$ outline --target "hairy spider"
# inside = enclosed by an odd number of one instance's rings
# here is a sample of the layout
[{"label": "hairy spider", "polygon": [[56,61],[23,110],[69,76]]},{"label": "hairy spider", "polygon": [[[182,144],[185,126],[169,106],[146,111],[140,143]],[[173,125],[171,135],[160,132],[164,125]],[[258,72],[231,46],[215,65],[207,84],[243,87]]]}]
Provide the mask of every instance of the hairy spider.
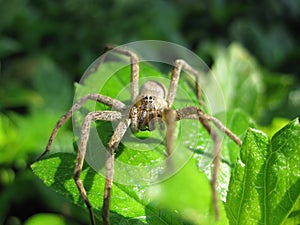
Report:
[{"label": "hairy spider", "polygon": [[175,121],[186,119],[191,119],[198,120],[210,135],[214,143],[213,160],[213,174],[211,182],[213,200],[213,204],[216,221],[219,217],[219,210],[217,200],[217,191],[216,191],[218,171],[220,163],[221,145],[221,140],[214,128],[215,126],[231,138],[235,142],[239,145],[242,144],[241,140],[218,120],[212,116],[209,115],[199,108],[191,106],[176,110],[172,109],[173,104],[177,89],[180,75],[182,69],[195,76],[196,88],[196,94],[201,103],[201,91],[199,85],[199,73],[186,62],[180,59],[176,60],[171,75],[170,85],[168,92],[163,84],[157,81],[146,81],[139,90],[139,61],[137,55],[129,50],[118,48],[110,48],[108,49],[131,58],[131,78],[130,83],[131,105],[127,106],[118,100],[99,94],[89,94],[83,97],[76,103],[71,108],[57,123],[52,132],[45,150],[38,159],[39,161],[49,151],[53,141],[57,134],[58,130],[66,120],[70,118],[74,112],[81,108],[87,100],[91,100],[96,101],[108,106],[112,107],[114,111],[103,110],[99,111],[89,112],[85,118],[82,125],[79,147],[74,172],[74,179],[80,193],[89,211],[91,224],[95,225],[95,221],[92,206],[88,198],[86,191],[80,178],[87,147],[87,143],[89,138],[89,132],[92,122],[97,120],[112,121],[117,121],[118,123],[108,144],[107,151],[107,156],[105,165],[106,173],[102,213],[102,218],[105,225],[109,225],[109,215],[111,192],[113,180],[115,151],[128,128],[135,132],[146,130],[153,131],[158,124],[161,129],[165,129],[165,123],[167,128],[166,131],[165,146],[167,155],[171,155],[172,145],[174,139],[173,134],[175,127]]}]

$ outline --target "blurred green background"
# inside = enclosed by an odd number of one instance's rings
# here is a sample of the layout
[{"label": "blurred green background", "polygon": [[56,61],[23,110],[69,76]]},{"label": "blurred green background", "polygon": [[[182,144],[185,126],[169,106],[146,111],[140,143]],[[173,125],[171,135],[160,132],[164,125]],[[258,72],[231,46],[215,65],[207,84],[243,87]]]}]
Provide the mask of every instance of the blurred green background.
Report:
[{"label": "blurred green background", "polygon": [[[300,0],[258,1],[220,0],[200,1],[146,1],[120,0],[106,1],[90,0],[84,1],[74,0],[52,1],[26,0],[0,0],[0,210],[0,224],[47,224],[50,220],[52,224],[88,224],[88,217],[83,211],[45,187],[32,173],[28,166],[44,149],[53,126],[57,120],[71,105],[73,94],[73,83],[79,80],[90,63],[101,54],[105,45],[110,44],[118,45],[133,41],[151,39],[170,41],[186,47],[198,54],[209,66],[213,66],[217,56],[216,52],[224,51],[232,43],[238,43],[248,51],[265,75],[262,81],[264,86],[263,93],[269,101],[261,104],[262,113],[253,112],[254,119],[260,126],[269,131],[278,123],[292,119],[299,115],[300,99]],[[67,148],[72,146],[72,135],[69,124],[63,130],[59,141],[64,142]],[[65,143],[67,139],[71,143]]]}]

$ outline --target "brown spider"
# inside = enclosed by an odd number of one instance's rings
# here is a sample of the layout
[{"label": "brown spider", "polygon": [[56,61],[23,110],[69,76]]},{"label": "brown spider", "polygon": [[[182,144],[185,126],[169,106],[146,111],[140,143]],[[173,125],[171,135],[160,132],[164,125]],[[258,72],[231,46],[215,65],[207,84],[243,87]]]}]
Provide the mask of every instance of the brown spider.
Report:
[{"label": "brown spider", "polygon": [[174,140],[173,134],[175,127],[175,121],[186,119],[190,119],[199,120],[200,122],[208,132],[214,142],[213,163],[214,166],[211,184],[212,188],[213,204],[216,221],[219,217],[219,212],[216,187],[217,183],[218,170],[220,164],[221,144],[221,140],[210,122],[231,138],[235,142],[239,145],[242,144],[241,140],[221,123],[219,120],[205,113],[199,108],[191,106],[177,110],[172,109],[172,105],[176,94],[179,77],[182,69],[195,76],[196,82],[196,91],[198,99],[201,103],[201,91],[199,85],[199,73],[183,60],[179,59],[175,61],[174,67],[171,74],[170,86],[168,91],[162,83],[155,81],[145,81],[139,92],[139,61],[137,55],[129,50],[118,48],[110,48],[108,49],[127,56],[131,58],[131,78],[130,83],[131,105],[127,106],[118,100],[99,94],[89,94],[83,97],[76,103],[71,108],[57,123],[52,132],[45,150],[38,159],[42,159],[49,150],[57,134],[58,130],[66,120],[70,118],[74,112],[80,109],[87,100],[91,100],[96,101],[108,106],[112,107],[115,111],[97,111],[88,113],[82,125],[79,147],[74,172],[74,179],[80,193],[89,211],[91,224],[95,225],[95,221],[92,207],[80,177],[85,156],[91,123],[96,120],[117,121],[118,124],[108,144],[107,151],[107,157],[105,165],[106,169],[106,175],[102,213],[103,224],[108,225],[109,221],[110,198],[113,180],[115,151],[129,126],[133,132],[147,130],[151,131],[156,129],[157,123],[162,130],[167,125],[165,144],[167,156],[171,154],[173,140]]}]

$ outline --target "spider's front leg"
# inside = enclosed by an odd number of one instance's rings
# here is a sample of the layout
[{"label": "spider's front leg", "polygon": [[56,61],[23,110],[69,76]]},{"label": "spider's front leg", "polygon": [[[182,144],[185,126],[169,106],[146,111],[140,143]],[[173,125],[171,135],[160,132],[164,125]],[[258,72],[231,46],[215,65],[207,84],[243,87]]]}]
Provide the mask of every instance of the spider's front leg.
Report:
[{"label": "spider's front leg", "polygon": [[[95,225],[94,217],[91,205],[88,199],[87,194],[80,179],[80,173],[82,169],[84,159],[86,151],[86,146],[89,136],[89,132],[92,121],[99,120],[106,120],[110,121],[117,120],[121,120],[122,116],[122,113],[117,111],[100,111],[96,112],[92,112],[87,115],[83,123],[81,132],[80,143],[76,163],[74,173],[74,179],[79,190],[88,208],[92,224]],[[61,118],[56,124],[51,134],[45,150],[38,158],[36,161],[41,160],[50,150],[52,144],[61,126],[78,110],[83,106],[85,102],[89,100],[96,101],[103,104],[111,107],[117,110],[123,111],[127,107],[123,103],[117,100],[110,97],[99,94],[88,94],[77,101],[71,108],[68,112],[64,114]]]},{"label": "spider's front leg", "polygon": [[36,161],[38,161],[42,159],[50,150],[52,144],[57,134],[60,127],[78,110],[84,105],[84,103],[90,100],[99,102],[108,106],[110,106],[117,110],[122,110],[126,108],[125,104],[117,100],[110,97],[99,94],[88,94],[77,101],[66,114],[64,114],[61,118],[56,124],[51,134],[44,152],[40,155]]},{"label": "spider's front leg", "polygon": [[169,157],[172,153],[174,138],[174,134],[176,119],[176,111],[170,108],[171,109],[166,109],[164,112],[164,116],[166,123],[167,127],[165,141],[165,145],[167,156],[167,168],[168,170],[172,170],[173,168],[173,163]]},{"label": "spider's front leg", "polygon": [[120,121],[113,134],[108,144],[107,151],[106,167],[106,171],[104,193],[103,203],[102,214],[103,224],[105,225],[109,225],[109,217],[110,201],[112,185],[113,181],[114,167],[114,160],[115,150],[118,146],[123,137],[131,122],[130,118],[124,120]]},{"label": "spider's front leg", "polygon": [[111,121],[119,120],[122,118],[122,114],[120,112],[114,111],[98,111],[96,112],[92,112],[88,113],[84,120],[83,124],[82,124],[80,141],[77,156],[76,163],[74,171],[74,179],[77,187],[89,211],[91,222],[92,225],[95,225],[95,221],[91,203],[90,202],[87,195],[86,191],[80,178],[80,174],[82,170],[84,160],[87,148],[87,144],[89,137],[91,125],[92,121],[100,120]]}]

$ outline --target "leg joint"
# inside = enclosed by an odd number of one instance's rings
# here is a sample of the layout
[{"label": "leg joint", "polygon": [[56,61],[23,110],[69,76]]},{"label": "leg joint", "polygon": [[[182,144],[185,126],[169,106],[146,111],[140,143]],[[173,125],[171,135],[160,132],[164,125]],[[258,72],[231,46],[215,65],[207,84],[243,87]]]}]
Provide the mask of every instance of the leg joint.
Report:
[{"label": "leg joint", "polygon": [[80,170],[75,169],[74,171],[73,178],[75,181],[79,180],[80,176]]}]

